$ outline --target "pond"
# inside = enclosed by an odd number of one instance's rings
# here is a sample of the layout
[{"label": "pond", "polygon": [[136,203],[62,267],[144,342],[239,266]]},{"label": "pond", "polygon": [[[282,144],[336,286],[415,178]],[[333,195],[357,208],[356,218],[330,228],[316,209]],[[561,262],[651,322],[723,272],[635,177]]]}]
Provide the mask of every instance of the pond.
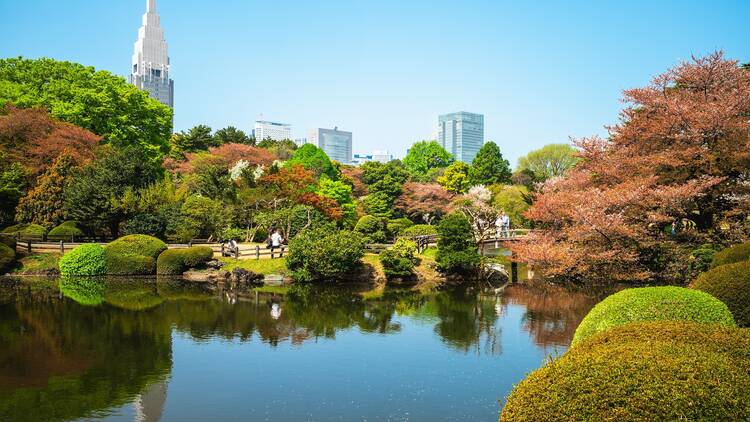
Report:
[{"label": "pond", "polygon": [[505,395],[530,371],[540,366],[548,356],[564,352],[584,314],[604,296],[602,292],[574,291],[547,285],[511,285],[491,297],[464,290],[420,292],[407,289],[297,288],[286,294],[248,292],[244,294],[175,281],[137,280],[37,280],[25,279],[0,279],[0,420],[169,420],[267,420],[274,421],[325,420],[496,421]]}]

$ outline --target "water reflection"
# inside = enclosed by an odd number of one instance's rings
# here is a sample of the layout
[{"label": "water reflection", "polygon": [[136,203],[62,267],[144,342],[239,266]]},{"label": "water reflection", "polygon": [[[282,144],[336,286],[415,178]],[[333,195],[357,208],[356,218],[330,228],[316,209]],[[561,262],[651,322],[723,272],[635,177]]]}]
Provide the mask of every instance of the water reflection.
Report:
[{"label": "water reflection", "polygon": [[[80,418],[105,418],[115,409],[132,402],[135,420],[159,420],[162,415],[173,365],[173,345],[175,333],[188,338],[195,344],[214,344],[216,340],[246,343],[258,340],[272,349],[288,343],[304,351],[306,342],[333,341],[342,333],[357,332],[364,336],[378,335],[393,338],[391,347],[398,348],[407,340],[406,327],[412,336],[421,327],[429,327],[442,344],[455,353],[497,357],[503,354],[503,331],[518,323],[538,347],[567,346],[578,323],[598,299],[598,295],[547,286],[516,285],[507,287],[499,296],[483,296],[467,291],[445,291],[423,294],[416,291],[388,289],[372,292],[334,286],[297,288],[288,295],[241,294],[173,281],[68,279],[58,281],[0,279],[0,396],[0,420],[68,420]],[[518,307],[524,312],[520,319],[509,318],[507,314]],[[420,340],[422,347],[431,348],[428,338]]]}]

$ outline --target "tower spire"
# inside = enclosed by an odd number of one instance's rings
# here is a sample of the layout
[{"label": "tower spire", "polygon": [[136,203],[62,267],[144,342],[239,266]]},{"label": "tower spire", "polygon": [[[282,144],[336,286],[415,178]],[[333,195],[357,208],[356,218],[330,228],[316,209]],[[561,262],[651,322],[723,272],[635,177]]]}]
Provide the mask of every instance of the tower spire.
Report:
[{"label": "tower spire", "polygon": [[156,11],[156,0],[147,0],[147,13],[155,13]]}]

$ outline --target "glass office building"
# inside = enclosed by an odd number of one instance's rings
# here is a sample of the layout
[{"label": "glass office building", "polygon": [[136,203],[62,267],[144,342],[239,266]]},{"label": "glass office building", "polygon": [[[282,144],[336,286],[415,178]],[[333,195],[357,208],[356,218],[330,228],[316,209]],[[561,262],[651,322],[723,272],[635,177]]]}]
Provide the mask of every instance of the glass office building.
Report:
[{"label": "glass office building", "polygon": [[320,128],[311,130],[307,141],[320,148],[326,153],[331,160],[337,161],[343,164],[350,164],[352,161],[352,132],[340,131],[337,127],[333,129],[326,129]]},{"label": "glass office building", "polygon": [[483,115],[466,112],[457,112],[439,116],[438,129],[438,141],[447,151],[453,155],[456,161],[461,161],[470,164],[483,145],[484,141],[484,122]]}]

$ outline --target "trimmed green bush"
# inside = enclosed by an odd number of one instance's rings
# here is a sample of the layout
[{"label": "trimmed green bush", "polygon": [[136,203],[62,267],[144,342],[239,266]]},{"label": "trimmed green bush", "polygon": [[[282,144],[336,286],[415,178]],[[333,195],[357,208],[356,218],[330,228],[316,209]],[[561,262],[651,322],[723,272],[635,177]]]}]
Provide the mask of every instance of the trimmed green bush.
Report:
[{"label": "trimmed green bush", "polygon": [[410,237],[426,235],[437,235],[438,233],[437,227],[432,225],[414,225],[405,229],[400,233],[399,237]]},{"label": "trimmed green bush", "polygon": [[108,254],[125,255],[142,255],[156,260],[160,254],[167,249],[167,244],[157,238],[146,235],[136,234],[122,237],[108,244],[106,248]]},{"label": "trimmed green bush", "polygon": [[286,263],[289,270],[291,270],[296,281],[309,282],[332,281],[341,280],[360,266],[361,260],[364,255],[364,240],[360,234],[344,230],[338,231],[329,227],[321,227],[302,232],[290,242]]},{"label": "trimmed green bush", "polygon": [[89,276],[102,275],[106,274],[106,253],[104,248],[98,244],[83,244],[62,256],[59,262],[60,272],[63,276]]},{"label": "trimmed green bush", "polygon": [[399,218],[397,219],[389,220],[387,224],[387,228],[388,232],[392,237],[396,237],[400,236],[403,231],[415,225],[413,222],[407,218]]},{"label": "trimmed green bush", "polygon": [[750,261],[745,261],[732,264],[723,265],[708,271],[699,276],[692,286],[696,289],[712,295],[726,304],[733,315],[736,322],[741,326],[750,327]]},{"label": "trimmed green bush", "polygon": [[412,241],[404,239],[398,239],[395,243],[392,248],[382,251],[379,256],[380,261],[383,266],[385,275],[389,278],[408,277],[412,276],[414,267],[417,263],[417,256],[416,258],[417,248],[416,243]]},{"label": "trimmed green bush", "polygon": [[84,232],[78,227],[76,222],[72,221],[67,221],[52,229],[48,234],[48,239],[56,239],[69,240],[72,236],[79,237],[83,236]]},{"label": "trimmed green bush", "polygon": [[9,268],[15,262],[16,254],[15,250],[11,248],[4,243],[0,243],[0,272],[5,270]]},{"label": "trimmed green bush", "polygon": [[164,275],[179,275],[191,268],[196,267],[207,262],[213,258],[213,250],[209,247],[203,245],[184,249],[168,249],[164,251],[158,256],[157,263],[157,274]]},{"label": "trimmed green bush", "polygon": [[750,330],[684,322],[651,322],[629,324],[597,335],[531,374],[517,386],[509,396],[499,421],[674,421],[678,420],[709,421],[750,421]]},{"label": "trimmed green bush", "polygon": [[363,235],[366,243],[384,243],[387,237],[385,232],[386,228],[386,220],[372,215],[366,215],[361,217],[355,226],[354,231]]},{"label": "trimmed green bush", "polygon": [[691,289],[671,286],[626,289],[607,297],[593,308],[586,316],[578,327],[571,345],[575,345],[595,334],[619,326],[634,322],[655,321],[690,321],[700,323],[708,323],[731,327],[736,325],[732,316],[726,305],[716,298],[706,293]]},{"label": "trimmed green bush", "polygon": [[436,260],[438,268],[441,272],[449,274],[468,274],[475,273],[479,267],[481,259],[473,237],[473,231],[470,223],[466,217],[459,213],[452,213],[443,218],[438,226],[438,251],[436,256]]},{"label": "trimmed green bush", "polygon": [[1,243],[9,247],[14,251],[16,250],[16,242],[15,238],[10,235],[0,235],[0,243]]},{"label": "trimmed green bush", "polygon": [[156,263],[154,259],[148,256],[136,255],[121,255],[107,251],[106,256],[106,266],[108,275],[151,275],[156,273]]},{"label": "trimmed green bush", "polygon": [[36,237],[42,237],[48,232],[43,226],[36,224],[18,224],[20,225],[11,226],[4,229],[3,233],[13,234],[20,233],[21,236]]},{"label": "trimmed green bush", "polygon": [[693,274],[705,271],[709,269],[716,253],[716,250],[709,244],[707,244],[693,250],[690,255],[690,261],[689,270]]},{"label": "trimmed green bush", "polygon": [[711,268],[715,268],[719,266],[729,264],[750,260],[750,242],[746,242],[741,244],[731,246],[716,253],[711,264]]}]

